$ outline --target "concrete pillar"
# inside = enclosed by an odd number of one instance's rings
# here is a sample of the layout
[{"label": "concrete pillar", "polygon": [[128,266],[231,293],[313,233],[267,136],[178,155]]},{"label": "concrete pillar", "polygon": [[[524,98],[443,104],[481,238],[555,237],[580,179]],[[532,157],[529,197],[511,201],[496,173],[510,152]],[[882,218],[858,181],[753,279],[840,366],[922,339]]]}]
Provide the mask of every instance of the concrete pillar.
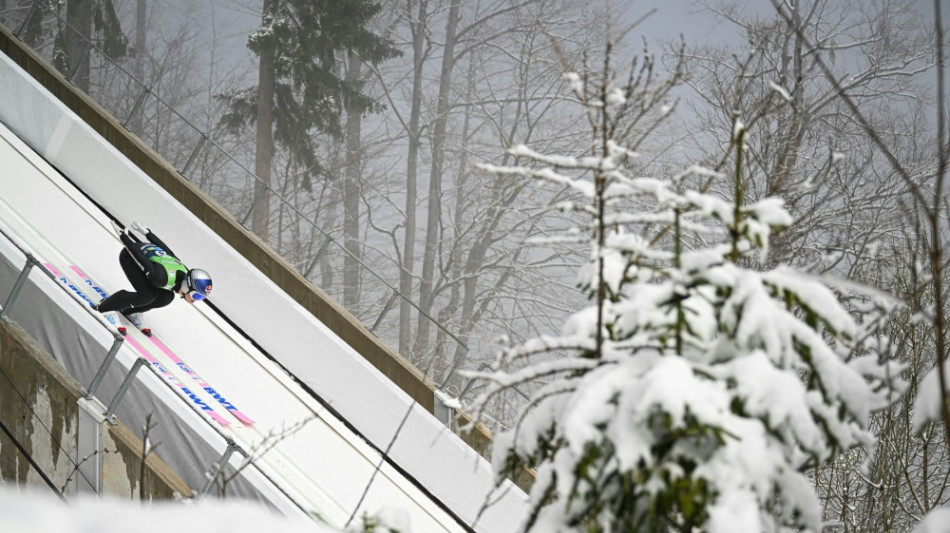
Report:
[{"label": "concrete pillar", "polygon": [[94,398],[90,400],[80,397],[78,401],[78,414],[77,457],[80,462],[79,468],[80,476],[75,476],[73,487],[78,483],[78,492],[83,493],[93,493],[98,494],[102,492],[102,433],[105,420],[104,413],[106,408],[98,399]]}]

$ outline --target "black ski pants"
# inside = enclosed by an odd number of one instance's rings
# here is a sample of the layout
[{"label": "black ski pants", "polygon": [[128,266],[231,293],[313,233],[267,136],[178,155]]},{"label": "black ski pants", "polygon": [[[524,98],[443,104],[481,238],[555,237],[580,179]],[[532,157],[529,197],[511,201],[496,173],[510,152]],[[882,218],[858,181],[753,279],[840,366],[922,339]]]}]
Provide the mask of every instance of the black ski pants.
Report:
[{"label": "black ski pants", "polygon": [[119,256],[119,262],[127,278],[134,288],[134,292],[121,290],[114,293],[100,303],[98,307],[99,312],[116,311],[124,313],[143,313],[152,309],[168,306],[174,299],[174,292],[154,286],[149,280],[142,269],[127,249],[123,248]]}]

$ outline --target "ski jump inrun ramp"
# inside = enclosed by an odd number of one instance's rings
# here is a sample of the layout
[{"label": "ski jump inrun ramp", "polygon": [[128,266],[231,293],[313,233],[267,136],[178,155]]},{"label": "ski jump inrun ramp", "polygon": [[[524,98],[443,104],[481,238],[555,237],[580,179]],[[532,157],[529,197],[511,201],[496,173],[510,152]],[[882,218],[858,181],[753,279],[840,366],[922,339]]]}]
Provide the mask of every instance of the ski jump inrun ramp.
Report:
[{"label": "ski jump inrun ramp", "polygon": [[[137,359],[146,358],[152,368],[142,369],[116,413],[130,428],[141,428],[148,413],[155,423],[149,440],[163,443],[156,453],[196,490],[205,483],[207,473],[232,442],[255,460],[227,485],[228,494],[263,500],[286,513],[316,515],[337,528],[388,506],[407,510],[414,531],[513,531],[525,511],[525,494],[509,483],[495,489],[488,463],[275,284],[78,117],[6,55],[0,54],[0,232],[0,294],[6,295],[26,259],[19,247],[56,269],[76,290],[65,292],[37,273],[31,275],[34,293],[44,296],[17,303],[10,314],[83,384],[93,378],[114,339],[99,317],[83,308],[82,297],[95,301],[102,298],[79,276],[81,270],[108,292],[129,288],[117,261],[121,245],[110,225],[110,217],[126,223],[140,219],[172,247],[188,266],[204,268],[214,276],[213,307],[179,301],[146,315],[159,343],[132,330],[100,388],[108,399]],[[242,454],[233,454],[229,463],[233,470],[248,462]]]}]

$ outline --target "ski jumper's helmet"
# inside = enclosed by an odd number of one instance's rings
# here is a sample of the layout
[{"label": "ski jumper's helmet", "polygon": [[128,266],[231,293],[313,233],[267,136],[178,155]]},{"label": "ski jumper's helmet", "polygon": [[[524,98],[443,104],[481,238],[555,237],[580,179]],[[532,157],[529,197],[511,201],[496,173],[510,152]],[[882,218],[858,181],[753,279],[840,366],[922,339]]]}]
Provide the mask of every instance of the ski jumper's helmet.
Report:
[{"label": "ski jumper's helmet", "polygon": [[209,296],[212,289],[212,281],[210,275],[205,271],[201,269],[192,269],[188,271],[186,280],[190,296],[196,300],[201,300]]}]

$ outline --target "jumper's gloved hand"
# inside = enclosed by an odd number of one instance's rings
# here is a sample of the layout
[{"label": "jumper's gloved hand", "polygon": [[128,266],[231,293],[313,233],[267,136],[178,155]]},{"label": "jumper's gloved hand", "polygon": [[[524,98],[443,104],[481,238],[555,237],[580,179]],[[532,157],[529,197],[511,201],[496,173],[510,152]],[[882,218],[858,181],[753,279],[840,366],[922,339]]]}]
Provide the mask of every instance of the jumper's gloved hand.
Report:
[{"label": "jumper's gloved hand", "polygon": [[133,229],[140,233],[144,236],[148,234],[150,231],[144,224],[138,221],[133,221],[131,224],[132,229]]},{"label": "jumper's gloved hand", "polygon": [[114,220],[110,220],[110,222],[113,228],[117,235],[121,237],[121,236],[126,230]]}]

